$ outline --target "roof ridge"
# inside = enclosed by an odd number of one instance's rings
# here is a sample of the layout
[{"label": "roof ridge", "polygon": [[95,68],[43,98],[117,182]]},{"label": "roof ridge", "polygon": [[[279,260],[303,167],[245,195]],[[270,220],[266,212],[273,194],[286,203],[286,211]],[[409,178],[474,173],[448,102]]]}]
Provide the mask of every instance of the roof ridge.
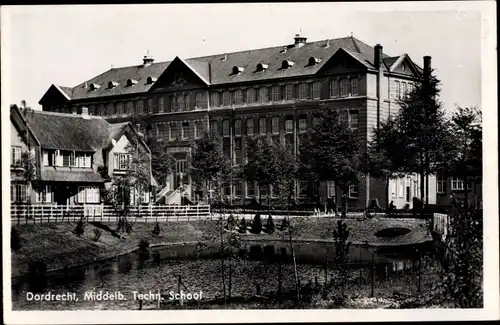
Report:
[{"label": "roof ridge", "polygon": [[100,116],[90,115],[85,115],[85,116],[81,114],[71,113],[55,112],[51,111],[33,110],[33,112],[37,114],[52,115],[58,116],[71,117],[80,118],[84,117],[87,119],[94,119],[103,120],[107,122],[104,118]]}]

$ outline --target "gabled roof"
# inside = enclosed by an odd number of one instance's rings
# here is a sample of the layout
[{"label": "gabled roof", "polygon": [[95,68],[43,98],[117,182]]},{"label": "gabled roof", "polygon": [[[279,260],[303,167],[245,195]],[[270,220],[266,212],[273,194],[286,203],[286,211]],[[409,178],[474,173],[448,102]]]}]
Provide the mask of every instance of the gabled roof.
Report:
[{"label": "gabled roof", "polygon": [[[15,125],[19,128],[22,127],[27,129],[31,136],[37,146],[40,146],[40,142],[29,125],[28,124],[24,116],[34,111],[32,110],[22,110],[16,105],[11,105],[10,110],[10,117],[13,122],[13,123],[18,124],[16,123],[21,123],[21,125]],[[16,117],[18,118],[14,118],[14,116]]]},{"label": "gabled roof", "polygon": [[[318,72],[327,61],[341,48],[346,51],[369,68],[373,67],[374,48],[353,37],[346,37],[306,43],[300,47],[289,45],[228,53],[185,59],[178,58],[207,84],[213,86],[236,83],[313,75]],[[74,100],[149,92],[152,85],[145,82],[148,77],[158,78],[167,68],[171,62],[153,63],[147,66],[141,65],[111,69],[72,88],[59,87]],[[295,63],[291,69],[281,69],[281,63],[286,60],[291,61]],[[258,63],[269,65],[264,72],[255,72]],[[309,65],[308,60],[312,57],[320,59],[317,64]],[[129,78],[138,81],[132,87],[125,84]],[[244,68],[240,73],[234,74],[232,72],[234,66]],[[89,85],[94,83],[102,87],[90,91]],[[107,88],[108,82],[118,82],[117,87]],[[383,54],[383,59],[390,58]]]},{"label": "gabled roof", "polygon": [[389,71],[393,72],[396,68],[400,66],[404,61],[408,61],[410,63],[410,67],[417,75],[421,75],[423,73],[423,69],[414,63],[408,55],[409,54],[404,54],[399,56],[390,58],[384,59],[384,63]]},{"label": "gabled roof", "polygon": [[59,97],[63,101],[68,101],[72,99],[72,95],[73,89],[68,87],[58,86],[59,85],[52,84],[40,100],[39,103],[40,104],[44,102],[53,100],[56,97],[58,102],[59,101]]},{"label": "gabled roof", "polygon": [[140,143],[144,146],[148,153],[151,153],[150,149],[140,136],[138,134],[131,122],[122,122],[120,123],[116,123],[110,124],[108,135],[107,134],[108,142],[106,148],[111,149],[114,145],[114,143],[118,142],[121,137],[125,134],[128,128],[136,136]]}]

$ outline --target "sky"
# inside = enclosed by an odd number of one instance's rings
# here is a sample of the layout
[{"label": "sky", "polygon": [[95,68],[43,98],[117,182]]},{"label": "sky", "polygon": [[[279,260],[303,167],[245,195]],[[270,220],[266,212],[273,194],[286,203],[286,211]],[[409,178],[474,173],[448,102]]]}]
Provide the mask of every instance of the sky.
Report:
[{"label": "sky", "polygon": [[300,33],[311,41],[345,37],[351,35],[370,45],[381,44],[386,54],[394,56],[406,53],[419,65],[423,67],[423,56],[430,55],[436,76],[442,81],[441,100],[447,109],[457,104],[461,106],[481,106],[481,14],[471,6],[460,9],[460,5],[435,7],[432,2],[417,7],[407,3],[398,7],[394,2],[384,3],[338,3],[207,4],[66,6],[26,6],[2,7],[2,107],[14,103],[18,104],[24,99],[31,108],[40,108],[38,102],[51,84],[72,87],[113,67],[141,64],[143,55],[149,52],[157,62],[171,60],[176,56],[187,58],[220,53],[291,44],[296,33]]}]

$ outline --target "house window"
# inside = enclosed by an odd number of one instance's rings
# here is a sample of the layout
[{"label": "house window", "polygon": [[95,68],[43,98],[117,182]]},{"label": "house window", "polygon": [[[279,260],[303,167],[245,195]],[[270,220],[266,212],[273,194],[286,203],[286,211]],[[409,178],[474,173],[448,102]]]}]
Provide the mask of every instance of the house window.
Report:
[{"label": "house window", "polygon": [[309,89],[308,84],[304,83],[300,83],[302,84],[299,84],[299,99],[305,100],[303,99],[308,99],[308,91]]},{"label": "house window", "polygon": [[124,153],[115,153],[114,156],[114,169],[117,170],[128,170],[130,167],[130,154]]},{"label": "house window", "polygon": [[242,163],[242,139],[240,138],[236,138],[238,139],[234,139],[234,149],[235,147],[234,156],[234,164],[237,165],[241,165]]},{"label": "house window", "polygon": [[183,122],[181,126],[181,139],[183,140],[188,139],[189,126],[189,122]]},{"label": "house window", "polygon": [[451,189],[454,190],[464,190],[464,183],[463,178],[457,177],[455,177],[455,176],[451,178]]},{"label": "house window", "polygon": [[247,89],[247,95],[246,102],[250,104],[255,102],[256,92],[254,88],[251,88]]},{"label": "house window", "polygon": [[228,120],[223,120],[223,137],[229,137],[230,135],[230,121]]},{"label": "house window", "polygon": [[197,94],[196,92],[195,99],[195,108],[202,108],[201,101],[202,103],[202,94],[198,92]]},{"label": "house window", "polygon": [[265,135],[267,131],[266,118],[260,118],[259,121],[259,131],[260,135]]},{"label": "house window", "polygon": [[353,78],[350,80],[351,84],[351,95],[358,95],[359,93],[359,82],[358,78]]},{"label": "house window", "polygon": [[287,84],[285,88],[285,100],[289,101],[294,99],[294,85],[292,84]]},{"label": "house window", "polygon": [[344,110],[342,111],[341,111],[339,116],[340,118],[340,122],[343,126],[347,127],[349,126],[348,121],[349,123],[349,116],[348,111]]},{"label": "house window", "polygon": [[114,105],[113,103],[108,103],[107,108],[107,115],[110,116],[115,114]]},{"label": "house window", "polygon": [[301,133],[305,133],[307,130],[307,119],[305,118],[300,118],[299,121],[299,132]]},{"label": "house window", "polygon": [[276,102],[281,100],[280,91],[280,86],[272,86],[271,91],[272,101]]},{"label": "house window", "polygon": [[176,124],[174,123],[170,123],[169,126],[169,140],[171,141],[175,140],[176,136],[177,129],[176,128]]},{"label": "house window", "polygon": [[328,197],[335,197],[335,182],[333,181],[328,181],[327,184],[327,193]]},{"label": "house window", "polygon": [[[76,166],[74,167],[85,168],[90,168],[91,166],[91,154],[87,153],[79,153],[75,154],[76,162]],[[64,156],[60,155],[61,158]]]},{"label": "house window", "polygon": [[252,136],[254,133],[254,119],[252,118],[250,118],[246,120],[246,128],[247,134],[248,136]]},{"label": "house window", "polygon": [[353,111],[349,112],[349,127],[354,130],[357,130],[358,128],[359,123],[358,118],[358,112],[356,111]]},{"label": "house window", "polygon": [[214,135],[219,135],[218,122],[219,121],[210,121],[210,132]]},{"label": "house window", "polygon": [[229,106],[230,104],[230,95],[229,91],[224,91],[223,94],[223,106]]},{"label": "house window", "polygon": [[101,116],[105,116],[106,114],[105,110],[105,105],[103,104],[99,104],[97,110],[98,115]]},{"label": "house window", "polygon": [[70,152],[69,155],[69,160],[68,162],[70,167],[77,167],[76,156],[75,152]]},{"label": "house window", "polygon": [[404,196],[404,189],[405,185],[404,183],[404,179],[399,179],[397,180],[398,184],[398,193],[400,198],[403,198]]},{"label": "house window", "polygon": [[237,136],[241,136],[242,134],[242,123],[241,119],[236,119],[234,123],[234,135]]},{"label": "house window", "polygon": [[408,97],[407,83],[406,82],[402,82],[402,93],[404,98]]},{"label": "house window", "polygon": [[52,194],[51,185],[40,185],[42,186],[38,186],[36,192],[36,202],[39,203],[51,203],[52,201]]},{"label": "house window", "polygon": [[174,95],[170,95],[172,96],[169,96],[170,110],[170,111],[174,112],[177,111],[178,107],[177,104],[177,100],[175,96]]},{"label": "house window", "polygon": [[99,187],[95,186],[79,186],[78,188],[78,192],[77,199],[78,203],[99,203],[100,201],[100,196]]},{"label": "house window", "polygon": [[194,126],[194,136],[196,139],[201,137],[203,130],[202,121],[195,121]]},{"label": "house window", "polygon": [[307,181],[299,181],[298,185],[299,189],[298,190],[298,194],[300,197],[304,197],[307,196],[307,188],[308,186]]},{"label": "house window", "polygon": [[28,194],[27,191],[28,188],[26,184],[16,183],[11,183],[11,202],[21,203],[27,201]]},{"label": "house window", "polygon": [[220,106],[220,93],[218,92],[213,92],[211,97],[212,103],[212,107],[216,107]]},{"label": "house window", "polygon": [[312,93],[313,99],[319,99],[321,96],[321,82],[314,82],[312,87],[313,89]]},{"label": "house window", "polygon": [[394,179],[390,180],[391,190],[391,197],[397,197],[397,190],[396,186],[397,187],[396,181],[397,180]]},{"label": "house window", "polygon": [[136,110],[137,114],[142,115],[144,112],[144,104],[143,100],[140,99],[136,101]]},{"label": "house window", "polygon": [[352,198],[357,198],[358,196],[358,185],[350,185],[349,188],[349,197]]},{"label": "house window", "polygon": [[261,87],[259,90],[259,101],[262,102],[268,102],[269,100],[268,87]]},{"label": "house window", "polygon": [[247,188],[246,196],[249,197],[254,197],[255,195],[255,183],[253,182],[246,182],[246,190]]},{"label": "house window", "polygon": [[126,104],[127,108],[127,114],[129,115],[133,115],[134,110],[134,106],[132,101],[128,101]]},{"label": "house window", "polygon": [[185,106],[185,110],[191,110],[192,106],[192,103],[190,94],[185,94],[184,96]]},{"label": "house window", "polygon": [[346,97],[350,95],[350,81],[347,79],[342,79],[340,82],[340,96],[342,97]]},{"label": "house window", "polygon": [[14,166],[20,166],[21,164],[21,147],[19,146],[11,146],[12,150],[11,164]]},{"label": "house window", "polygon": [[163,113],[165,110],[165,102],[164,97],[159,97],[158,102],[158,111],[159,113]]},{"label": "house window", "polygon": [[164,139],[164,124],[162,123],[158,123],[157,126],[157,137],[158,141],[163,141]]},{"label": "house window", "polygon": [[125,111],[124,113],[124,107],[123,102],[118,102],[117,105],[117,115],[124,115]]},{"label": "house window", "polygon": [[236,90],[235,89],[233,97],[234,99],[234,104],[237,105],[241,105],[243,102],[243,91],[240,89]]},{"label": "house window", "polygon": [[330,98],[340,97],[339,86],[339,81],[337,80],[330,80],[330,89],[329,87],[330,93]]},{"label": "house window", "polygon": [[285,120],[285,133],[288,134],[294,133],[293,132],[293,119],[289,118]]},{"label": "house window", "polygon": [[179,111],[184,111],[185,109],[185,100],[183,95],[182,94],[178,96],[177,97],[177,107]]},{"label": "house window", "polygon": [[401,86],[399,81],[395,81],[396,99],[400,99],[401,97],[401,88],[400,88]]},{"label": "house window", "polygon": [[272,134],[279,134],[279,117],[272,117],[271,123],[272,125]]},{"label": "house window", "polygon": [[447,187],[447,178],[443,176],[439,175],[437,177],[437,193],[446,193]]}]

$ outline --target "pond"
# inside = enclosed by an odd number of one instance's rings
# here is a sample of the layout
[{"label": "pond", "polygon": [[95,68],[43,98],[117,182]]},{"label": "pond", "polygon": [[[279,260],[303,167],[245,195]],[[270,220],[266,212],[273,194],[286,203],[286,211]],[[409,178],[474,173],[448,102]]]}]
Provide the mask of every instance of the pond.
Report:
[{"label": "pond", "polygon": [[[12,279],[13,310],[108,310],[125,309],[136,310],[139,306],[139,294],[150,293],[155,294],[160,290],[163,295],[178,291],[179,277],[182,276],[183,291],[202,292],[202,300],[209,300],[222,297],[221,259],[217,257],[219,248],[215,246],[207,246],[200,250],[194,245],[177,245],[151,248],[147,256],[136,252],[116,257],[116,258],[79,267],[49,273],[43,287],[36,289],[25,279],[20,278]],[[272,241],[265,242],[244,242],[243,250],[246,257],[240,260],[234,260],[231,264],[232,296],[248,297],[256,294],[256,290],[263,295],[275,293],[278,286],[278,278],[281,273],[283,290],[290,290],[294,287],[290,248],[286,242]],[[382,279],[407,268],[415,267],[416,256],[415,246],[387,247],[371,247],[364,245],[351,245],[349,252],[349,269],[360,270],[359,275],[369,277],[373,267],[376,277]],[[334,251],[332,243],[312,243],[294,242],[299,277],[302,284],[323,280],[327,263],[330,272],[333,268]],[[40,301],[30,300],[29,292],[50,293],[55,294],[74,293],[78,300]],[[94,300],[90,299],[101,291],[108,292],[123,300]],[[144,300],[144,309],[155,308],[157,302]],[[225,260],[226,280],[229,272],[227,266],[229,261]]]}]

